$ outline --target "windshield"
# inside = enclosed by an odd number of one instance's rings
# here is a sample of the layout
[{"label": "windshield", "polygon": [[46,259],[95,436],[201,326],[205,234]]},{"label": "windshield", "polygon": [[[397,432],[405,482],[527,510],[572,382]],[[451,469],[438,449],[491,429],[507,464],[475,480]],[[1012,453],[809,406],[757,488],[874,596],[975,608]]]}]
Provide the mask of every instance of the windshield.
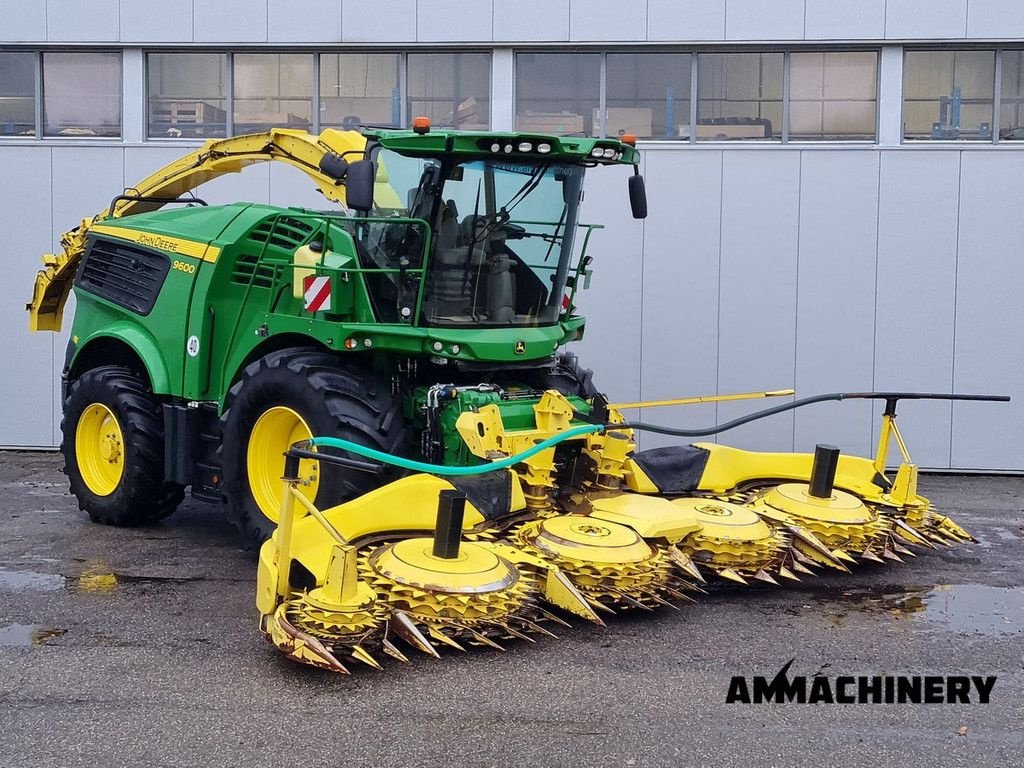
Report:
[{"label": "windshield", "polygon": [[453,326],[470,325],[509,326],[552,325],[560,320],[571,261],[584,168],[555,162],[488,159],[448,165],[434,159],[408,158],[383,149],[378,156],[377,215],[421,218],[431,223],[434,235],[427,271],[422,317],[424,324]]}]

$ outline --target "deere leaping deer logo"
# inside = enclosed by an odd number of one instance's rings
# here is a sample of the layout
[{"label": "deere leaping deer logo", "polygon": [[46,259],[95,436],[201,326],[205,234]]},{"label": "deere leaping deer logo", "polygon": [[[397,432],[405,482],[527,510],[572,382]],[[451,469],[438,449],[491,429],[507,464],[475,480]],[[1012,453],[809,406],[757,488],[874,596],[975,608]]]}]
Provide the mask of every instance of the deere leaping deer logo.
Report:
[{"label": "deere leaping deer logo", "polygon": [[520,355],[525,353],[526,349],[526,344],[524,340],[519,340],[515,342],[514,349],[515,354]]}]

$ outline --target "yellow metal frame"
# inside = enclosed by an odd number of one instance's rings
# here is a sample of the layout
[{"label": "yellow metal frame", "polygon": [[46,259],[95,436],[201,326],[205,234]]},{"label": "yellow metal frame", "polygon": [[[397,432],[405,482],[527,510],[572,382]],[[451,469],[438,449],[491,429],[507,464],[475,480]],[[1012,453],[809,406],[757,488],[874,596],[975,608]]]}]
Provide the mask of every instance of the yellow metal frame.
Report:
[{"label": "yellow metal frame", "polygon": [[781,389],[783,390],[765,391],[707,396],[700,396],[661,400],[643,401],[609,404],[608,408],[618,410],[685,405],[723,402],[791,396],[795,394],[795,389]]},{"label": "yellow metal frame", "polygon": [[[324,155],[359,153],[365,149],[366,139],[359,132],[326,129],[317,136],[300,130],[272,129],[266,132],[208,141],[199,149],[160,169],[128,191],[139,197],[178,198],[205,183],[226,174],[238,172],[251,165],[271,161],[285,162],[305,173],[328,200],[345,204],[345,189],[343,184],[320,171],[319,164]],[[134,199],[118,201],[112,209],[83,220],[78,227],[61,235],[61,253],[43,255],[43,269],[37,274],[32,298],[27,305],[31,331],[57,331],[61,329],[63,311],[78,265],[85,250],[88,232],[103,221],[159,208],[161,204]],[[386,180],[386,174],[381,174],[377,181],[379,200],[383,194],[396,197]],[[214,249],[204,249],[201,258],[215,258]],[[182,240],[182,248],[197,250],[199,245]],[[118,229],[117,235],[124,238],[125,232]]]},{"label": "yellow metal frame", "polygon": [[886,467],[890,444],[890,439],[895,440],[902,458],[902,462],[906,464],[913,464],[912,460],[903,437],[896,422],[895,415],[884,414],[882,420],[874,464],[876,471],[880,474],[884,474]]}]

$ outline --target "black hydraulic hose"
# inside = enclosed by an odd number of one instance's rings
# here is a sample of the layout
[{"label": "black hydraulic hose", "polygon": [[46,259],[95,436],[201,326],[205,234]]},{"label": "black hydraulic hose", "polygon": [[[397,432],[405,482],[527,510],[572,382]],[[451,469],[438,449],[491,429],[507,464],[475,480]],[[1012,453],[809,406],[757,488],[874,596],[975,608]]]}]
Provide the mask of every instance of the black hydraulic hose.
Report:
[{"label": "black hydraulic hose", "polygon": [[891,392],[864,392],[860,393],[830,393],[798,399],[791,402],[758,411],[722,424],[700,429],[683,429],[639,422],[605,423],[606,430],[612,431],[616,428],[650,432],[679,437],[705,437],[721,433],[764,418],[821,402],[851,399],[870,399],[886,401],[886,414],[895,416],[895,403],[901,399],[965,401],[985,401],[1008,402],[1011,397],[1003,395],[982,395],[935,393]]}]

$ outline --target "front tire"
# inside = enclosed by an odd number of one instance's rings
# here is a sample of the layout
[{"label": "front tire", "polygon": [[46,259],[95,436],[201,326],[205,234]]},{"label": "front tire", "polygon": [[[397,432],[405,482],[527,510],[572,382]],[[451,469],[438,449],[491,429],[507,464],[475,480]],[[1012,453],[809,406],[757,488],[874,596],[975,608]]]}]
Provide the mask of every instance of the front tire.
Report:
[{"label": "front tire", "polygon": [[[290,349],[269,354],[249,365],[238,382],[230,390],[226,409],[221,419],[223,490],[227,517],[238,527],[246,549],[255,549],[268,538],[276,526],[282,489],[284,454],[292,443],[315,436],[339,437],[390,453],[398,453],[406,436],[399,403],[392,394],[389,381],[369,372],[343,369],[336,355],[314,350]],[[300,463],[301,491],[320,508],[336,505],[360,495],[392,479],[394,472],[377,475],[304,459]]]},{"label": "front tire", "polygon": [[183,498],[183,486],[164,481],[164,437],[160,404],[137,373],[121,366],[104,366],[87,371],[70,385],[64,405],[62,452],[71,489],[81,508],[97,523],[118,526],[134,526],[152,523],[171,514]]}]

